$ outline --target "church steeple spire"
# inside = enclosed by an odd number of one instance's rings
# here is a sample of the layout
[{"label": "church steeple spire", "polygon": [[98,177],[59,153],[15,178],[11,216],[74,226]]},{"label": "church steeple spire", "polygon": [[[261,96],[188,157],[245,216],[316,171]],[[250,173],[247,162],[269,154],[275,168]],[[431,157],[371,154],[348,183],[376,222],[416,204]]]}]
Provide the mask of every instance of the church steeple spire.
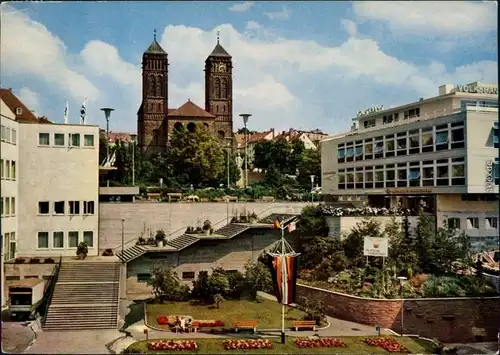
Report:
[{"label": "church steeple spire", "polygon": [[154,32],[154,41],[156,41],[156,31],[157,31],[155,27]]},{"label": "church steeple spire", "polygon": [[221,32],[217,31],[217,42],[215,47],[209,57],[222,57],[231,58],[231,56],[220,44],[220,33]]},{"label": "church steeple spire", "polygon": [[154,32],[154,39],[152,43],[148,48],[145,53],[150,54],[166,54],[166,53],[157,41],[156,38],[156,33],[157,31],[155,27]]}]

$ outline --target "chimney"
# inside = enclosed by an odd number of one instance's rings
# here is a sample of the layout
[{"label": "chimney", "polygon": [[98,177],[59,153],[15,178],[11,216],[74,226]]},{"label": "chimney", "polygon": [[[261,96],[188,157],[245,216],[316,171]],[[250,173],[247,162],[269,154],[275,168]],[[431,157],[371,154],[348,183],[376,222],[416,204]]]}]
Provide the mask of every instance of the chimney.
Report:
[{"label": "chimney", "polygon": [[418,101],[423,101],[425,99],[422,97],[418,99],[420,100]]},{"label": "chimney", "polygon": [[270,130],[272,133],[272,139],[276,138],[275,137],[275,130],[276,129],[272,128]]}]

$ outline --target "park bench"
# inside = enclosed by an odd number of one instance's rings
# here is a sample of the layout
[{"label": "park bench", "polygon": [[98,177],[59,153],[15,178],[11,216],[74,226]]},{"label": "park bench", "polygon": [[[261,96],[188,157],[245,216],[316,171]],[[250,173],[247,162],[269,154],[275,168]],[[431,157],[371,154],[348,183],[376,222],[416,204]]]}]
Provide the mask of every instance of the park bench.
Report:
[{"label": "park bench", "polygon": [[236,202],[238,201],[238,197],[236,196],[231,196],[227,195],[223,197],[223,201],[226,202]]},{"label": "park bench", "polygon": [[262,196],[261,199],[262,202],[274,202],[275,200],[276,199],[272,196]]},{"label": "park bench", "polygon": [[236,333],[240,329],[252,329],[254,333],[255,333],[257,329],[258,323],[257,321],[238,321],[233,323],[233,327]]},{"label": "park bench", "polygon": [[195,333],[199,330],[200,326],[198,321],[193,321],[189,329],[190,332],[195,332]]},{"label": "park bench", "polygon": [[147,193],[147,197],[148,201],[150,201],[154,199],[159,200],[161,198],[161,194],[159,193]]},{"label": "park bench", "polygon": [[182,200],[183,194],[181,193],[169,193],[167,194],[169,202],[174,201],[178,201]]},{"label": "park bench", "polygon": [[313,331],[316,331],[316,321],[303,320],[301,321],[293,321],[292,324],[292,328],[296,329],[294,330],[296,331],[300,330],[298,329],[312,328]]}]

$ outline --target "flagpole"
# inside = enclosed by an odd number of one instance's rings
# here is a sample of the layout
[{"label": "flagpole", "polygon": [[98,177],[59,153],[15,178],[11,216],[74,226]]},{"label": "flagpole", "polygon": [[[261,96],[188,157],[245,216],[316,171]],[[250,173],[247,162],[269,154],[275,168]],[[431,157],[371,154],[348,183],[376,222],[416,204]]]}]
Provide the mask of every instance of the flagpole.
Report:
[{"label": "flagpole", "polygon": [[282,305],[282,321],[281,340],[281,344],[285,344],[286,340],[285,339],[285,297],[287,296],[286,289],[286,284],[287,280],[286,273],[285,243],[284,234],[284,227],[282,224],[281,229],[281,242],[282,276],[282,293],[281,297]]}]

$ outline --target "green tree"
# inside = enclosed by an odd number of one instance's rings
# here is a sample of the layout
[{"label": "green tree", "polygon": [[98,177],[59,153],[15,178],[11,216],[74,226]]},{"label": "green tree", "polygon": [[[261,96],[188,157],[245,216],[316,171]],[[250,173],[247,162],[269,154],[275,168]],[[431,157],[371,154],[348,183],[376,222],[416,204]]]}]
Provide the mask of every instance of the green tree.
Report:
[{"label": "green tree", "polygon": [[343,244],[345,255],[349,261],[352,266],[361,266],[363,263],[363,252],[364,236],[382,238],[381,228],[381,224],[371,219],[365,219],[356,224],[351,230],[351,231],[344,240]]},{"label": "green tree", "polygon": [[322,211],[321,207],[317,206],[307,206],[302,209],[300,217],[297,224],[297,229],[303,234],[307,237],[323,236],[325,237],[329,235],[329,229],[327,224],[326,219]]},{"label": "green tree", "polygon": [[257,168],[262,169],[266,169],[270,166],[273,161],[272,153],[273,141],[263,140],[256,143],[254,147],[254,156],[253,165]]},{"label": "green tree", "polygon": [[291,161],[292,157],[292,147],[290,143],[286,140],[282,138],[276,141],[272,141],[270,156],[272,164],[283,174],[295,174],[295,171],[292,171]]},{"label": "green tree", "polygon": [[301,161],[298,164],[298,173],[297,180],[304,189],[308,191],[311,189],[311,183],[310,176],[313,175],[315,176],[315,184],[321,187],[321,157],[319,148],[315,150],[309,149],[303,152]]},{"label": "green tree", "polygon": [[229,285],[229,281],[226,272],[222,268],[218,267],[213,269],[211,274],[208,278],[207,284],[207,288],[208,296],[215,302],[216,295],[225,296],[229,294],[230,289]]},{"label": "green tree", "polygon": [[415,246],[411,239],[406,238],[403,229],[402,223],[398,222],[394,216],[393,216],[390,223],[386,224],[384,231],[385,237],[389,238],[389,249],[388,266],[396,268],[396,273],[399,274],[403,272],[408,273],[408,269],[413,273],[418,273],[421,271],[419,267],[419,257],[415,250]]},{"label": "green tree", "polygon": [[418,256],[419,260],[419,265],[423,272],[428,273],[433,268],[431,264],[433,263],[431,254],[429,251],[431,250],[435,237],[436,233],[435,224],[434,218],[424,212],[421,208],[419,212],[418,222],[414,231],[415,246],[415,250]]},{"label": "green tree", "polygon": [[[237,182],[240,180],[241,176],[240,171],[237,166],[236,160],[234,154],[230,154],[229,157],[229,174],[230,186],[232,186]],[[228,163],[227,165],[228,154],[229,154],[228,150],[224,150],[224,168],[223,172],[220,176],[220,181],[219,183],[225,186],[227,185]]]},{"label": "green tree", "polygon": [[270,292],[272,289],[272,276],[269,268],[260,261],[254,262],[250,259],[244,267],[244,271],[246,288],[249,293],[252,300],[256,299],[258,291],[266,292]]},{"label": "green tree", "polygon": [[105,133],[101,132],[99,135],[99,164],[101,164],[105,161],[107,152],[108,142]]},{"label": "green tree", "polygon": [[295,139],[291,142],[290,147],[290,152],[289,165],[290,163],[289,169],[290,169],[289,173],[293,175],[296,175],[299,165],[302,161],[303,160],[303,156],[306,151],[304,143],[300,140],[299,139]]},{"label": "green tree", "polygon": [[220,180],[220,176],[224,170],[224,156],[222,148],[215,138],[213,137],[205,126],[201,124],[197,124],[194,132],[189,132],[184,128],[175,130],[172,136],[167,154],[167,161],[171,164],[172,172],[177,176],[181,177],[183,183],[191,184],[196,187],[203,186],[213,186]]},{"label": "green tree", "polygon": [[264,177],[264,181],[267,186],[275,188],[282,186],[284,181],[284,176],[277,166],[273,165],[270,165],[266,170]]},{"label": "green tree", "polygon": [[166,300],[178,300],[183,292],[185,292],[185,288],[182,288],[177,274],[169,267],[161,265],[156,265],[151,267],[151,273],[152,277],[148,280],[147,284],[153,288],[153,292],[156,299],[162,303]]},{"label": "green tree", "polygon": [[193,287],[191,292],[191,296],[198,299],[204,300],[208,300],[210,296],[208,290],[208,281],[209,279],[208,272],[202,272],[199,272],[197,279],[193,282]]}]

